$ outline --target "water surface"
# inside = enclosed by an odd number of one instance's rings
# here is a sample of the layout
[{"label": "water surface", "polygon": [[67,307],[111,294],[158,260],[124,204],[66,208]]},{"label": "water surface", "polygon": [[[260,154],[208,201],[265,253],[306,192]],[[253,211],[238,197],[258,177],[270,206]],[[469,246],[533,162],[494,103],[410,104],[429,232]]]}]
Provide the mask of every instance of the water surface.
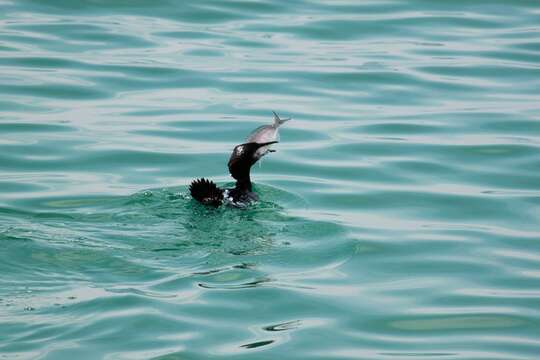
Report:
[{"label": "water surface", "polygon": [[[536,359],[540,351],[540,4],[536,1],[244,1],[175,2],[166,0],[132,1],[0,0],[0,343],[0,357],[10,359],[458,359]],[[231,183],[226,166],[230,151],[254,128],[271,121],[271,110],[294,118],[283,127],[277,150],[252,171],[261,202],[249,209],[204,209],[187,196],[187,186],[194,177],[210,177],[220,184]]]}]

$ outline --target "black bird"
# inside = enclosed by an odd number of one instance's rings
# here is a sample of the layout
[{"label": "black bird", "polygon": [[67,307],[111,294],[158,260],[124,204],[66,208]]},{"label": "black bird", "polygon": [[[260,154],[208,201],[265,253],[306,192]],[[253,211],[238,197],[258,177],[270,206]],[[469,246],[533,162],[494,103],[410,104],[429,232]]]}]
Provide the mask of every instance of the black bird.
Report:
[{"label": "black bird", "polygon": [[250,175],[251,167],[261,158],[265,155],[274,151],[269,149],[270,145],[277,143],[279,138],[278,127],[288,119],[281,119],[274,112],[274,124],[260,127],[253,131],[248,137],[247,142],[236,146],[233,150],[228,163],[228,167],[231,175],[236,181],[235,188],[221,189],[213,182],[204,178],[194,180],[190,185],[190,193],[193,198],[205,205],[216,207],[226,204],[238,207],[244,207],[253,202],[259,200],[257,194],[252,191],[252,185]]},{"label": "black bird", "polygon": [[221,189],[213,182],[204,178],[194,180],[190,185],[190,192],[192,197],[203,204],[218,207],[224,203],[239,207],[243,207],[254,201],[258,200],[257,194],[252,191],[252,185],[250,175],[251,168],[263,155],[257,153],[257,149],[277,143],[277,140],[260,144],[254,142],[237,145],[232,152],[228,165],[230,173],[236,181],[235,187],[228,189]]}]

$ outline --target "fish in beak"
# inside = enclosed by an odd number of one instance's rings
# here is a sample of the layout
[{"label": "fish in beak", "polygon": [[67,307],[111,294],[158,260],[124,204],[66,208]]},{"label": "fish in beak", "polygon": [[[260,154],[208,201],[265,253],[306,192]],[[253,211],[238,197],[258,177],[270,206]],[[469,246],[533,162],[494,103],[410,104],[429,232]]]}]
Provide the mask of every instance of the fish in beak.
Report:
[{"label": "fish in beak", "polygon": [[[275,141],[279,141],[279,127],[291,118],[286,118],[282,119],[273,111],[274,119],[273,123],[269,125],[264,125],[257,128],[250,133],[246,139],[246,143],[256,143],[261,144],[270,142]],[[276,150],[271,150],[269,146],[261,146],[257,151],[258,159],[270,152],[274,152]]]}]

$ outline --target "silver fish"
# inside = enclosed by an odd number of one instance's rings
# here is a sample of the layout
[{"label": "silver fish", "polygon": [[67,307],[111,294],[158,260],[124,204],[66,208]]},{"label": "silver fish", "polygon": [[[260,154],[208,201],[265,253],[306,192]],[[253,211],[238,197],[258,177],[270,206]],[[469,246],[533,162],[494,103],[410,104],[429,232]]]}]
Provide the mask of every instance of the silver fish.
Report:
[{"label": "silver fish", "polygon": [[[250,133],[246,139],[246,143],[254,142],[259,144],[264,143],[275,141],[279,141],[279,126],[291,119],[287,118],[282,119],[272,110],[274,117],[273,124],[269,125],[264,125],[257,128]],[[276,151],[270,149],[270,145],[259,148],[256,152],[256,156],[261,157],[265,155],[269,152]]]}]

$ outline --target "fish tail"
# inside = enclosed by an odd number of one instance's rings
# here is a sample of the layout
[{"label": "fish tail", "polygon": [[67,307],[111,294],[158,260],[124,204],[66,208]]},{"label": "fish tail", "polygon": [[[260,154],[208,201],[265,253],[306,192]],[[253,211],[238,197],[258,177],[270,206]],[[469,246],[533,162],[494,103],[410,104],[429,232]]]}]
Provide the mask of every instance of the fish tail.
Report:
[{"label": "fish tail", "polygon": [[192,181],[189,188],[192,197],[196,200],[205,205],[216,207],[220,206],[223,201],[223,190],[217,187],[215,183],[209,180],[202,178]]},{"label": "fish tail", "polygon": [[291,118],[286,118],[282,119],[278,116],[276,112],[272,111],[274,116],[274,127],[278,127],[287,121],[291,120]]}]

